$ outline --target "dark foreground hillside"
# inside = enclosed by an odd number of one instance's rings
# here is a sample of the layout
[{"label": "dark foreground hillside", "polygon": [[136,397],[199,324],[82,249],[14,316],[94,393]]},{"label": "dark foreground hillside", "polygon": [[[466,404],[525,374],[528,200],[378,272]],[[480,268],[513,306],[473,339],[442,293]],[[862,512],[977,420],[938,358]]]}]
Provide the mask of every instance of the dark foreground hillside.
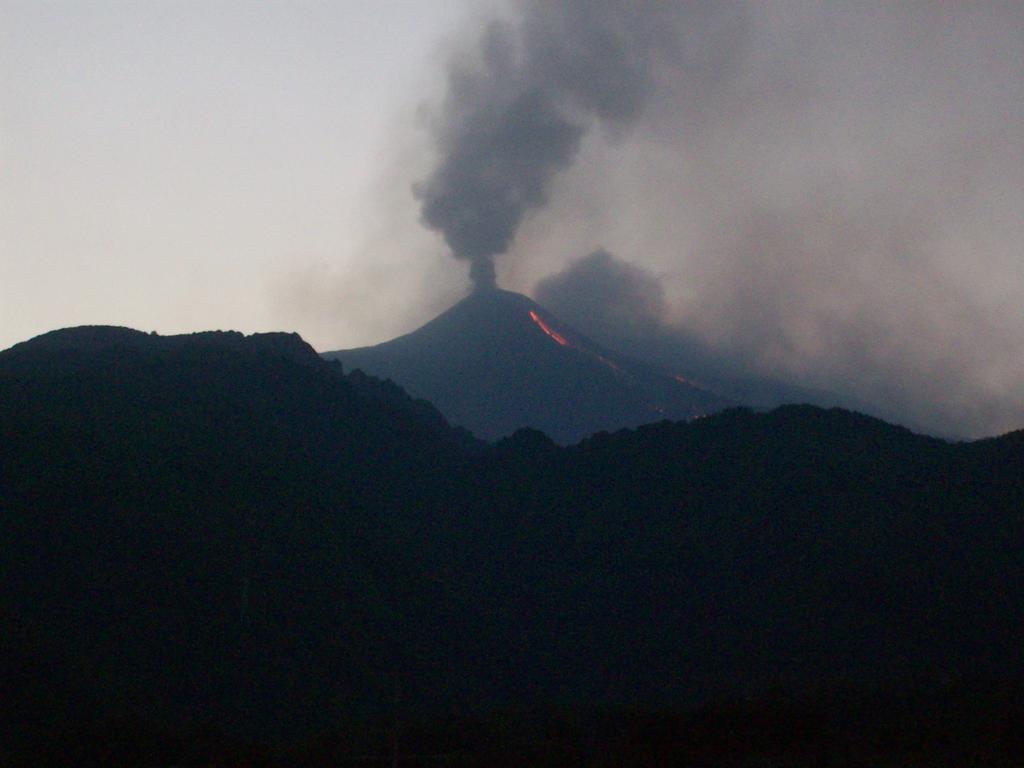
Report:
[{"label": "dark foreground hillside", "polygon": [[86,729],[64,730],[13,759],[12,764],[36,765],[341,766],[463,766],[475,768],[519,768],[697,766],[817,768],[821,766],[872,768],[890,766],[1018,768],[1024,748],[1024,689],[998,681],[918,681],[906,679],[886,687],[829,687],[797,693],[774,691],[755,698],[731,699],[685,708],[540,708],[492,711],[475,716],[419,718],[386,718],[336,722],[328,729],[288,741],[244,740],[206,724],[145,721],[129,717]]},{"label": "dark foreground hillside", "polygon": [[[105,754],[110,763],[210,761],[212,753],[262,755],[293,764],[288,747],[337,758],[385,751],[397,692],[407,751],[479,758],[485,764],[558,764],[559,749],[580,764],[729,764],[744,765],[743,744],[810,723],[796,741],[849,740],[846,706],[870,713],[860,734],[905,755],[952,753],[973,742],[1000,759],[1011,752],[1020,705],[1024,520],[1024,435],[952,445],[849,412],[792,406],[761,415],[736,409],[688,424],[662,423],[557,447],[538,432],[522,432],[489,448],[448,427],[433,409],[390,386],[321,361],[297,336],[216,334],[163,338],[120,329],[71,329],[0,352],[0,677],[5,708],[0,743],[25,762],[67,762],[68,749],[85,748],[77,763]],[[699,726],[713,702],[752,702],[718,714]]]},{"label": "dark foreground hillside", "polygon": [[0,577],[4,586],[0,614],[4,699],[14,703],[6,727],[141,715],[178,721],[184,716],[228,725],[228,731],[273,725],[298,730],[349,701],[350,689],[377,703],[376,687],[389,688],[396,587],[420,581],[402,571],[416,568],[417,552],[395,564],[386,550],[393,537],[390,509],[405,508],[421,483],[461,456],[473,441],[449,428],[431,408],[366,377],[346,377],[296,337],[207,334],[163,339],[118,328],[61,331],[0,354]]}]

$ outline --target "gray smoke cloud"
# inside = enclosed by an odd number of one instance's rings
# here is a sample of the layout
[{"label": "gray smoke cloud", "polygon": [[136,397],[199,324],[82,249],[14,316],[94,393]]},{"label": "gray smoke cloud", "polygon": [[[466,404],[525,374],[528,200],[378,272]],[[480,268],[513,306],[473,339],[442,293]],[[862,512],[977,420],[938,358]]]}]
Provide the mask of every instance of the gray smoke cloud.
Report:
[{"label": "gray smoke cloud", "polygon": [[455,255],[472,263],[480,285],[493,279],[493,255],[508,252],[502,281],[529,290],[552,310],[598,340],[725,380],[781,378],[908,425],[950,435],[975,436],[1024,427],[1024,253],[1024,5],[996,0],[964,4],[929,2],[839,4],[818,0],[712,3],[538,2],[512,2],[512,19],[486,31],[483,44],[451,69],[446,97],[433,122],[439,164],[417,188],[425,223],[444,234]]},{"label": "gray smoke cloud", "polygon": [[598,249],[573,263],[564,270],[541,281],[533,291],[537,301],[574,325],[583,326],[605,343],[617,346],[663,332],[666,309],[664,290],[658,278],[646,270],[621,260],[604,249]]},{"label": "gray smoke cloud", "polygon": [[599,249],[571,263],[563,270],[540,281],[533,293],[539,303],[576,328],[584,328],[593,339],[608,347],[660,365],[670,374],[683,375],[690,381],[741,403],[762,407],[798,402],[825,406],[842,405],[869,411],[865,404],[838,393],[797,386],[759,373],[734,349],[712,347],[694,334],[670,320],[663,282],[648,270],[620,259],[604,249]]},{"label": "gray smoke cloud", "polygon": [[445,102],[434,116],[433,130],[440,161],[429,177],[413,186],[421,205],[423,223],[442,234],[456,258],[470,262],[471,276],[477,288],[495,285],[493,257],[507,251],[526,213],[547,205],[552,178],[573,164],[585,136],[597,123],[617,132],[627,128],[641,112],[654,86],[654,72],[660,58],[680,56],[686,40],[674,31],[699,16],[722,13],[723,3],[689,3],[674,10],[664,3],[564,0],[560,2],[522,2],[515,5],[519,15],[513,23],[492,22],[483,34],[479,48],[452,64]]}]

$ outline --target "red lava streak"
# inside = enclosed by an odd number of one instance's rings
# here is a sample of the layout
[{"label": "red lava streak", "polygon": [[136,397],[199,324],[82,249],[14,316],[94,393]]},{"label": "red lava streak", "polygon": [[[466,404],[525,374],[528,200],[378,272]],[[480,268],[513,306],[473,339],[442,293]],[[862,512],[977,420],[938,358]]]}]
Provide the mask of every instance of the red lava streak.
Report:
[{"label": "red lava streak", "polygon": [[552,339],[562,346],[571,346],[569,342],[562,336],[555,331],[542,320],[534,311],[530,310],[529,314],[532,320]]},{"label": "red lava streak", "polygon": [[541,329],[546,334],[561,346],[576,349],[590,355],[613,370],[617,373],[621,373],[620,367],[615,363],[596,352],[579,345],[571,343],[563,336],[553,329],[534,311],[530,310],[529,314],[531,318]]}]

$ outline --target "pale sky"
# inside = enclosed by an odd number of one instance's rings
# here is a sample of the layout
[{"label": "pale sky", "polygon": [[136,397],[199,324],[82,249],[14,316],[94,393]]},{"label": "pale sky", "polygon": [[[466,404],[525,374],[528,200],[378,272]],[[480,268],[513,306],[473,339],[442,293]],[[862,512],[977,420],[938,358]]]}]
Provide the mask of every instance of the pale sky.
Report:
[{"label": "pale sky", "polygon": [[[398,147],[415,147],[417,109],[443,68],[439,48],[468,14],[458,0],[349,0],[345,2],[148,2],[0,0],[0,349],[54,328],[85,324],[114,324],[167,333],[212,329],[297,330],[321,347],[378,340],[409,325],[401,290],[376,291],[363,263],[391,222],[374,222],[372,212],[389,189]],[[429,277],[429,259],[422,259],[424,274],[377,275],[377,280],[400,285]],[[315,306],[299,308],[312,283],[340,287],[335,302],[322,293],[304,299]],[[416,238],[416,214],[409,195],[409,232]],[[458,276],[452,273],[452,290],[460,290]]]}]

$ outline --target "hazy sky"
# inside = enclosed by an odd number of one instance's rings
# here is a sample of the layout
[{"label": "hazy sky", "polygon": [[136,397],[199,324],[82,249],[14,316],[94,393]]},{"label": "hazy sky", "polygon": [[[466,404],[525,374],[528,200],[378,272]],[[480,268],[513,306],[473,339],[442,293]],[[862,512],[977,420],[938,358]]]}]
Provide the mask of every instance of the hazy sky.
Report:
[{"label": "hazy sky", "polygon": [[[453,270],[433,275],[423,258],[391,270],[375,245],[401,217],[377,215],[404,160],[396,153],[416,151],[416,113],[444,66],[440,51],[466,14],[464,3],[435,0],[374,0],[338,2],[279,2],[204,0],[193,2],[0,0],[0,348],[56,327],[96,323],[118,324],[167,333],[215,328],[300,330],[317,344],[330,346],[372,340],[403,328],[410,300],[398,289],[422,279],[461,284]],[[324,290],[309,313],[295,309],[293,297],[311,281]],[[408,230],[419,229],[411,195],[404,190]]]},{"label": "hazy sky", "polygon": [[62,325],[109,323],[168,333],[215,328],[297,330],[320,350],[378,342],[412,329],[466,293],[470,263],[485,283],[492,264],[500,286],[544,296],[590,333],[615,327],[618,342],[644,334],[710,349],[731,368],[830,389],[900,420],[946,433],[981,436],[1024,425],[1024,5],[1018,2],[727,0],[668,3],[639,0],[402,0],[394,2],[0,2],[0,348]]}]

